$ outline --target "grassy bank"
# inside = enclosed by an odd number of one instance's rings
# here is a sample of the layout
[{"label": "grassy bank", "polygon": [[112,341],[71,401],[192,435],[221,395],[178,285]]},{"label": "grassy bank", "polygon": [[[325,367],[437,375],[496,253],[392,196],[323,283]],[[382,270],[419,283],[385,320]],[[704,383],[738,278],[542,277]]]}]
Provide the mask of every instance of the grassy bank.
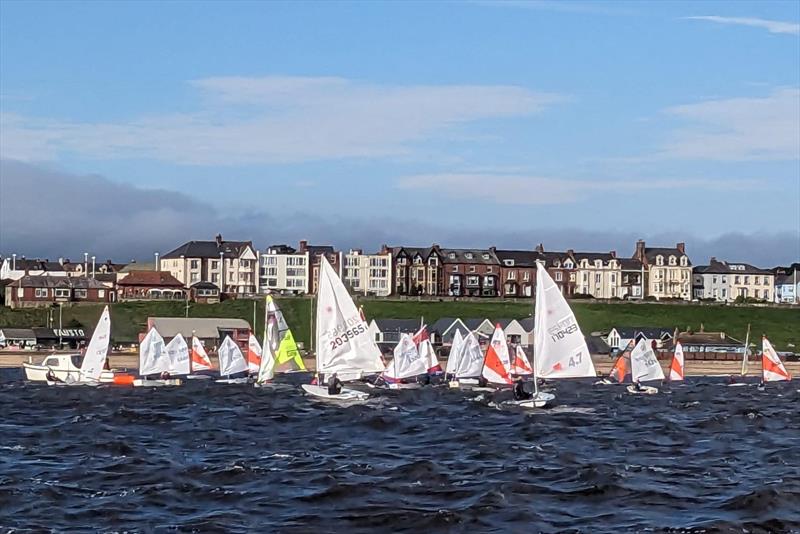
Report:
[{"label": "grassy bank", "polygon": [[[748,322],[752,325],[754,337],[766,333],[779,350],[796,350],[800,345],[800,309],[653,304],[608,304],[588,302],[573,302],[572,306],[584,332],[605,331],[614,326],[652,326],[684,329],[688,327],[698,330],[702,324],[706,331],[723,331],[736,338],[744,339]],[[532,312],[530,302],[430,302],[375,300],[362,300],[367,318],[424,318],[429,325],[441,317],[525,318]],[[183,302],[133,302],[112,304],[112,336],[116,342],[133,341],[143,331],[148,316],[186,316],[186,309]],[[233,300],[217,304],[190,304],[188,312],[189,317],[222,317],[241,318],[253,323],[253,300]],[[307,343],[309,338],[312,300],[308,299],[287,298],[278,300],[297,339]],[[47,310],[11,310],[0,306],[0,327],[21,327],[46,326]],[[99,306],[64,307],[62,321],[65,326],[93,326],[103,308]],[[256,325],[264,325],[264,301],[257,300]]]}]

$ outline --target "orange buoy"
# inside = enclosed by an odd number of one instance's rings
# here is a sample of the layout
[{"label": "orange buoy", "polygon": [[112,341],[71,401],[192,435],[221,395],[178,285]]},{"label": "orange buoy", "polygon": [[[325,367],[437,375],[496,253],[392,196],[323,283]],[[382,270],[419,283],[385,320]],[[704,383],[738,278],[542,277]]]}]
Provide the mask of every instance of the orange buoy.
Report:
[{"label": "orange buoy", "polygon": [[133,385],[134,380],[134,376],[130,374],[115,374],[114,377],[113,384],[118,385]]}]

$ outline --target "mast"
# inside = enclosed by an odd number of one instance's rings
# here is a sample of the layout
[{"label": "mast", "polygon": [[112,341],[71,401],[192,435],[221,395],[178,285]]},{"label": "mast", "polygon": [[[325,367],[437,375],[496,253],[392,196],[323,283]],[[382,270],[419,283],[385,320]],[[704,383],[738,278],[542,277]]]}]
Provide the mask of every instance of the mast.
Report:
[{"label": "mast", "polygon": [[750,327],[750,323],[748,323],[746,338],[744,348],[744,353],[742,363],[741,371],[741,375],[744,376],[747,374],[748,366],[749,347]]},{"label": "mast", "polygon": [[[537,370],[535,349],[537,332],[536,331],[537,313],[536,306],[538,293],[540,289],[537,276],[533,294],[534,296],[534,302],[533,309],[534,315],[532,315],[534,327],[534,341],[532,349],[532,372],[534,387],[534,399],[539,395],[538,386]],[[537,270],[543,266],[538,259],[536,262]]]}]

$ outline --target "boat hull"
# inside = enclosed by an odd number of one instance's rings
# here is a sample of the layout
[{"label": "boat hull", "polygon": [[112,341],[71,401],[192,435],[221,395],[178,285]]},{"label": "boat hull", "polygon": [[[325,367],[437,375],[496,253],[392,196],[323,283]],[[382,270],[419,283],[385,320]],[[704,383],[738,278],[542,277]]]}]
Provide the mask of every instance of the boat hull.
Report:
[{"label": "boat hull", "polygon": [[505,404],[527,409],[542,408],[552,404],[555,400],[555,395],[544,392],[539,392],[530,399],[509,401]]},{"label": "boat hull", "polygon": [[627,391],[632,394],[643,395],[649,395],[656,394],[659,392],[658,388],[653,387],[649,386],[641,386],[641,390],[637,390],[634,385],[627,386]]},{"label": "boat hull", "polygon": [[[47,375],[48,371],[52,371],[56,378],[64,383],[69,379],[79,380],[80,376],[80,372],[79,368],[65,369],[27,363],[23,363],[23,366],[27,380],[33,382],[48,382]],[[100,378],[100,383],[114,383],[114,371],[102,371]]]},{"label": "boat hull", "polygon": [[179,379],[135,379],[132,385],[135,387],[159,387],[176,386],[180,386],[183,382]]},{"label": "boat hull", "polygon": [[214,383],[223,384],[248,384],[254,381],[249,377],[242,377],[240,378],[218,379]]},{"label": "boat hull", "polygon": [[301,386],[305,393],[316,398],[337,402],[365,401],[369,398],[369,394],[351,389],[347,388],[343,388],[339,394],[334,395],[328,394],[328,387],[305,384]]}]

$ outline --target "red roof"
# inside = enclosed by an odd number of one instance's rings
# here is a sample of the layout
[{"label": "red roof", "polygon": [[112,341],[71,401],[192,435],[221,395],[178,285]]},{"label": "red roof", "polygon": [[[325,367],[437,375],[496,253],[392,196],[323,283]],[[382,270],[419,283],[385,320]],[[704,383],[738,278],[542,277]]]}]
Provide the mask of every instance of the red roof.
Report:
[{"label": "red roof", "polygon": [[136,286],[159,287],[167,287],[182,288],[183,284],[170,273],[162,271],[131,271],[129,274],[118,282],[118,286]]}]

